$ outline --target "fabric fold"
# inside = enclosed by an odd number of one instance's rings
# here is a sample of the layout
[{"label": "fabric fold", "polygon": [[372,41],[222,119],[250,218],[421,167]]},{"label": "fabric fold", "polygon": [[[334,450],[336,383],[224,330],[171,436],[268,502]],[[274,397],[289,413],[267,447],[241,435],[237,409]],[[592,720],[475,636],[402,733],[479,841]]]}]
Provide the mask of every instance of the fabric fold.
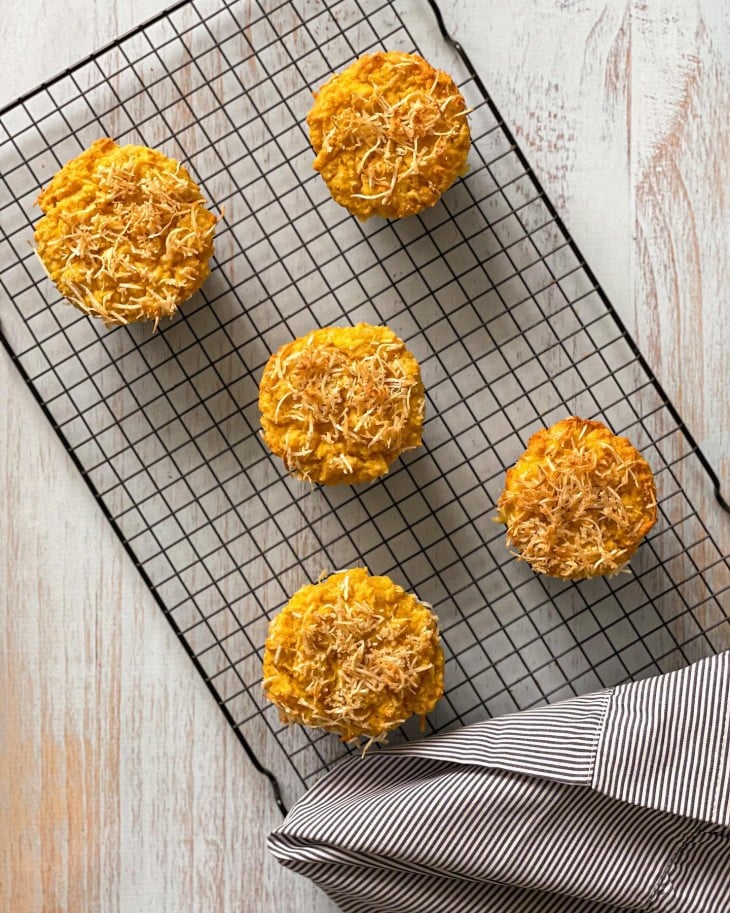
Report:
[{"label": "fabric fold", "polygon": [[621,686],[613,690],[600,741],[593,782],[595,788],[617,799],[730,827],[730,652],[724,652],[672,673]]},{"label": "fabric fold", "polygon": [[442,733],[418,741],[385,749],[390,754],[401,754],[414,757],[426,757],[505,770],[562,782],[589,785],[592,781],[596,754],[612,692],[607,690],[551,705],[543,705],[518,713],[471,725],[462,729]]},{"label": "fabric fold", "polygon": [[728,653],[676,673],[516,714],[342,762],[304,795],[269,839],[270,849],[281,862],[317,882],[346,911],[464,911],[587,911],[635,910],[679,913],[730,912],[730,831],[727,826]]}]

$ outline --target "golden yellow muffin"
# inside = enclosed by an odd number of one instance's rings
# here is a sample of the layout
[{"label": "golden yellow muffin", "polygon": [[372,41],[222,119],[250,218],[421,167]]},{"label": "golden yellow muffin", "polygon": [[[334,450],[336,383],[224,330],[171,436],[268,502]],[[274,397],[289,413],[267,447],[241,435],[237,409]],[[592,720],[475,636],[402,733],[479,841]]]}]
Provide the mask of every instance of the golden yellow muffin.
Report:
[{"label": "golden yellow muffin", "polygon": [[470,140],[466,104],[455,83],[449,75],[432,67],[418,55],[392,51],[364,55],[321,87],[307,118],[312,146],[316,154],[314,168],[321,173],[334,199],[362,221],[375,215],[390,219],[410,216],[436,204],[442,195],[466,169]]},{"label": "golden yellow muffin", "polygon": [[651,468],[626,437],[617,437],[601,422],[570,417],[534,434],[529,440],[527,450],[507,473],[505,488],[498,502],[499,519],[507,525],[507,542],[536,572],[567,579],[582,579],[616,572],[629,561],[657,519],[656,492]]},{"label": "golden yellow muffin", "polygon": [[102,138],[65,165],[54,177],[36,201],[45,214],[37,223],[35,231],[36,250],[48,273],[62,294],[85,313],[101,318],[107,326],[154,319],[156,325],[161,317],[169,316],[198,289],[210,271],[209,262],[213,252],[213,236],[217,217],[208,211],[199,189],[184,167],[156,150],[134,145],[118,146],[112,139]]},{"label": "golden yellow muffin", "polygon": [[331,327],[318,330],[284,345],[269,359],[260,382],[259,405],[264,439],[275,454],[283,459],[288,471],[298,479],[329,485],[341,483],[355,484],[371,480],[388,472],[390,464],[403,452],[417,447],[421,442],[425,397],[418,363],[402,342],[389,328],[361,323],[354,327]]},{"label": "golden yellow muffin", "polygon": [[339,734],[345,742],[363,737],[376,742],[411,716],[429,714],[443,693],[444,658],[439,638],[437,620],[431,609],[385,576],[371,576],[361,567],[334,573],[320,583],[302,587],[270,624],[263,661],[263,685],[266,697],[278,707],[283,722],[298,723]]}]

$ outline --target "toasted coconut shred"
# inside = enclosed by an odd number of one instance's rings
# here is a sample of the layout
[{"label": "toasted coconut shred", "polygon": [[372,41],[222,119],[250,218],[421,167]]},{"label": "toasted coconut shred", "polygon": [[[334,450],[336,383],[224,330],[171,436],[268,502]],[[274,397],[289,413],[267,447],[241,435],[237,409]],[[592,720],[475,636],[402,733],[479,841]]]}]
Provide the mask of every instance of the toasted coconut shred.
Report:
[{"label": "toasted coconut shred", "polygon": [[264,436],[272,450],[283,458],[288,470],[297,478],[326,484],[363,482],[383,474],[399,454],[420,444],[424,405],[424,393],[417,361],[389,328],[360,324],[350,328],[324,328],[284,346],[271,357],[262,377],[259,400]]},{"label": "toasted coconut shred", "polygon": [[656,521],[657,507],[653,476],[647,463],[626,438],[614,436],[601,422],[587,421],[572,417],[532,436],[524,454],[507,473],[506,487],[499,500],[499,519],[507,525],[507,542],[536,572],[558,577],[576,579],[616,573],[627,563]]},{"label": "toasted coconut shred", "polygon": [[[450,122],[455,115],[446,114],[449,105],[458,98],[464,104],[458,92],[438,101],[432,93],[437,84],[438,75],[429,89],[412,91],[396,102],[390,104],[379,89],[374,88],[371,103],[378,109],[370,112],[351,109],[333,117],[333,126],[324,138],[323,152],[331,153],[335,147],[334,142],[343,146],[355,146],[362,151],[356,168],[359,174],[364,174],[374,193],[353,194],[353,198],[389,201],[393,196],[398,180],[421,173],[434,163],[450,138],[457,134],[460,125]],[[424,143],[423,137],[438,137],[439,141]],[[466,116],[466,109],[462,107],[457,116]]]},{"label": "toasted coconut shred", "polygon": [[308,116],[311,140],[316,154],[314,168],[322,173],[334,198],[363,220],[374,214],[396,219],[413,214],[435,204],[441,195],[465,169],[470,142],[466,103],[450,76],[433,68],[419,56],[400,52],[378,52],[361,58],[322,87]]},{"label": "toasted coconut shred", "polygon": [[364,738],[371,742],[383,740],[388,732],[415,714],[423,715],[431,711],[443,692],[443,654],[439,640],[436,618],[432,611],[386,577],[371,577],[363,568],[357,568],[336,573],[319,583],[303,587],[271,623],[265,649],[263,687],[268,698],[279,708],[282,720],[334,732],[347,742]]},{"label": "toasted coconut shred", "polygon": [[180,304],[194,293],[208,274],[217,217],[208,211],[198,188],[182,165],[154,150],[138,146],[119,146],[110,139],[101,139],[61,169],[37,200],[45,214],[36,227],[37,252],[47,271],[65,297],[87,314],[99,317],[108,325],[125,324],[140,320],[155,320],[155,328],[160,317],[171,316]]}]

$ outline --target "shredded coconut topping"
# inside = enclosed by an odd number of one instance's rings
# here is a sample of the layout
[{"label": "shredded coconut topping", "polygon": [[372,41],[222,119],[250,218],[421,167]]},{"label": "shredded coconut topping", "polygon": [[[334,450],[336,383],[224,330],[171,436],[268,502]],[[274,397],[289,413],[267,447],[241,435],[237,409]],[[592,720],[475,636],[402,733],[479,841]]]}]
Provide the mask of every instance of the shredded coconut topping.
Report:
[{"label": "shredded coconut topping", "polygon": [[394,446],[408,418],[410,394],[417,381],[406,375],[399,360],[388,356],[403,348],[397,344],[373,344],[373,354],[355,360],[345,351],[333,345],[315,346],[311,335],[306,350],[286,357],[278,368],[289,389],[280,399],[277,409],[283,408],[281,420],[302,423],[311,435],[315,424],[325,427],[324,435],[341,436],[351,442],[372,446],[382,437],[387,447]]},{"label": "shredded coconut topping", "polygon": [[[108,140],[98,142],[98,159],[94,165],[87,153],[66,165],[39,201],[48,214],[37,225],[36,238],[42,258],[65,295],[84,312],[100,317],[108,324],[124,324],[141,319],[155,318],[155,327],[161,316],[172,316],[178,305],[194,291],[208,272],[207,260],[212,252],[212,239],[217,219],[207,209],[197,187],[178,163],[143,147],[119,147]],[[82,208],[70,204],[76,198]]]},{"label": "shredded coconut topping", "polygon": [[[416,362],[400,340],[388,330],[360,325],[355,328],[316,331],[305,338],[303,345],[285,346],[271,358],[261,384],[273,398],[273,415],[263,417],[267,440],[272,441],[269,419],[281,428],[283,457],[289,471],[300,478],[309,479],[313,461],[324,459],[344,478],[353,475],[355,462],[359,469],[377,453],[399,453],[418,445],[423,411],[423,391]],[[350,340],[357,338],[357,349],[339,343],[336,333],[348,333]]]},{"label": "shredded coconut topping", "polygon": [[418,55],[395,51],[364,54],[322,86],[307,117],[312,145],[316,154],[312,167],[321,173],[334,199],[362,221],[374,215],[392,219],[407,217],[436,204],[441,196],[466,169],[470,144],[470,135],[466,104],[453,79],[446,73],[435,69]]},{"label": "shredded coconut topping", "polygon": [[[337,733],[350,740],[363,736],[377,742],[414,712],[428,712],[417,704],[425,673],[435,676],[434,662],[441,657],[434,615],[414,598],[399,590],[395,604],[378,606],[378,600],[365,601],[354,594],[355,577],[361,585],[365,571],[355,570],[332,576],[339,578],[334,589],[330,586],[329,600],[312,602],[292,613],[297,630],[296,644],[290,644],[282,634],[287,619],[277,631],[277,619],[273,622],[267,649],[276,642],[275,655],[263,683],[269,697],[277,703],[290,720]],[[283,671],[291,678],[284,704],[275,686]],[[429,700],[428,710],[440,694],[440,685]],[[414,613],[418,613],[418,623],[414,623]]]},{"label": "shredded coconut topping", "polygon": [[656,501],[650,470],[642,457],[625,439],[617,438],[601,425],[604,434],[588,433],[597,423],[580,423],[576,418],[563,434],[553,433],[562,423],[543,433],[544,452],[531,454],[530,448],[508,475],[508,484],[499,501],[501,519],[508,524],[507,541],[517,549],[517,555],[528,562],[539,573],[569,578],[587,577],[620,571],[656,518]]},{"label": "shredded coconut topping", "polygon": [[401,78],[397,70],[420,66],[408,55],[403,55],[403,62],[392,67],[395,71],[389,83],[382,85],[371,83],[373,91],[366,104],[360,97],[353,97],[353,105],[332,117],[332,126],[324,137],[322,152],[328,154],[335,150],[354,148],[361,151],[357,169],[373,192],[351,194],[356,198],[389,202],[398,181],[414,174],[419,174],[444,153],[451,138],[461,130],[457,119],[469,114],[459,93],[440,98],[434,95],[439,81],[438,72],[430,88],[415,90],[391,103],[387,101],[388,90]]}]

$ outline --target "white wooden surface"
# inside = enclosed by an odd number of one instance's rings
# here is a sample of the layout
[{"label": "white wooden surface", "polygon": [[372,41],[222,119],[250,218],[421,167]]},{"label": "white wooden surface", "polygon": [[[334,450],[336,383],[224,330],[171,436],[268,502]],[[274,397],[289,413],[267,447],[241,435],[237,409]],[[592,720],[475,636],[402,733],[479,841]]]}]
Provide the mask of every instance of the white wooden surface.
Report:
[{"label": "white wooden surface", "polygon": [[[0,359],[0,475],[5,504],[0,520],[0,908],[14,912],[195,913],[329,911],[335,908],[309,883],[279,868],[264,851],[264,836],[279,820],[266,783],[254,772],[14,368],[3,355]],[[724,0],[442,0],[444,9],[595,271],[696,437],[730,488],[730,409],[728,402],[730,319],[727,288],[730,228],[730,9]],[[0,104],[10,100],[163,7],[159,0],[112,2],[28,0],[4,6],[0,26],[4,62]],[[708,497],[706,515],[719,511]]]}]

